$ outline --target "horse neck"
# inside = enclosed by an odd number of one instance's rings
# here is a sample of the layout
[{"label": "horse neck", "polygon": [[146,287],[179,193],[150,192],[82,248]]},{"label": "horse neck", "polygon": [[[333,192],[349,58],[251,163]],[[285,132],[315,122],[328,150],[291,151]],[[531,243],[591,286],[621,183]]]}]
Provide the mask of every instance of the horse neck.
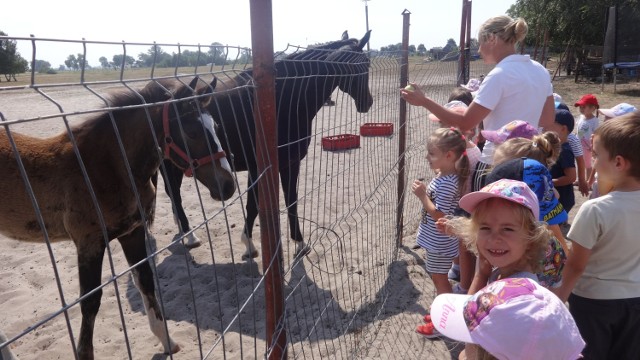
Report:
[{"label": "horse neck", "polygon": [[148,108],[151,121],[148,120],[145,110],[141,108],[113,112],[113,123],[108,113],[93,120],[83,132],[87,135],[83,140],[85,144],[105,154],[103,155],[115,162],[122,162],[121,144],[124,149],[128,164],[135,178],[145,179],[157,171],[162,159],[155,141],[154,136],[161,147],[164,143],[164,137],[162,127],[162,106],[156,106]]},{"label": "horse neck", "polygon": [[278,95],[289,96],[293,99],[298,100],[298,104],[302,103],[306,104],[303,111],[311,115],[311,120],[338,86],[338,78],[328,70],[322,62],[322,57],[309,60],[291,62],[283,61],[276,67],[279,79],[276,84],[277,88],[276,90]]}]

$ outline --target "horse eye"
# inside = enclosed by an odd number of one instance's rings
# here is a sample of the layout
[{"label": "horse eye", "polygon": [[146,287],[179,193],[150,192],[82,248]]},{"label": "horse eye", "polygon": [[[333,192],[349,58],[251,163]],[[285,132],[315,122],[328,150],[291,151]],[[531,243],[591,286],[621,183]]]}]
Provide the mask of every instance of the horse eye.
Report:
[{"label": "horse eye", "polygon": [[198,124],[193,124],[190,122],[187,124],[183,124],[184,128],[184,132],[186,136],[190,139],[194,139],[197,137],[199,129],[201,132],[201,126]]}]

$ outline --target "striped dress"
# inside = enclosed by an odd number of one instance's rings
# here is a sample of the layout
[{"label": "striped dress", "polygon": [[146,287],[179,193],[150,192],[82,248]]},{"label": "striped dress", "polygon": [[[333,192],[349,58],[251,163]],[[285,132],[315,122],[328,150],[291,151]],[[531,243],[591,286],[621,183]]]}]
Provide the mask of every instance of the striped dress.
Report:
[{"label": "striped dress", "polygon": [[[422,219],[418,229],[417,239],[417,243],[428,252],[443,256],[454,257],[458,255],[459,245],[456,237],[444,235],[437,230],[435,226],[435,220],[423,208],[421,211]],[[448,175],[435,177],[429,184],[427,188],[427,195],[434,204],[436,209],[442,212],[446,215],[452,215],[458,204],[459,199],[458,180],[458,176],[453,173]]]}]

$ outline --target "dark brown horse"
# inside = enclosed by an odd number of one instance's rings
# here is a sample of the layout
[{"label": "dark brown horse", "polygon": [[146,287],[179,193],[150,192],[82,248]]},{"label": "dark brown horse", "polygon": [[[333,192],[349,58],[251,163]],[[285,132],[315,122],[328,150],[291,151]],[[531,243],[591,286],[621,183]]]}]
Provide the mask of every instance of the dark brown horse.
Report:
[{"label": "dark brown horse", "polygon": [[[276,100],[279,173],[287,209],[291,236],[296,244],[296,255],[305,254],[309,249],[305,244],[299,225],[297,206],[298,197],[297,188],[301,162],[307,154],[312,137],[312,120],[336,88],[351,96],[358,112],[367,112],[373,104],[368,82],[370,61],[363,49],[369,40],[370,31],[361,39],[349,39],[345,31],[342,39],[295,53],[275,62],[276,80]],[[222,146],[228,153],[233,154],[232,166],[235,171],[248,171],[248,197],[246,205],[247,212],[242,240],[246,247],[243,259],[259,256],[252,242],[252,230],[258,211],[256,182],[258,177],[255,149],[254,94],[251,77],[253,72],[250,68],[216,89],[208,109],[223,132],[219,133]],[[166,189],[173,201],[181,232],[185,233],[191,230],[182,206],[179,191],[183,173],[168,164],[164,175],[165,183],[172,185]]]},{"label": "dark brown horse", "polygon": [[154,81],[138,91],[124,91],[110,96],[108,110],[63,133],[45,140],[13,132],[8,125],[0,133],[0,192],[3,198],[0,202],[0,232],[14,239],[39,242],[72,239],[77,247],[82,319],[77,351],[80,359],[93,359],[93,330],[101,299],[101,274],[104,252],[110,240],[117,238],[132,269],[134,282],[141,293],[152,332],[160,339],[167,353],[178,352],[179,346],[172,341],[165,329],[163,316],[156,298],[153,277],[145,245],[155,206],[157,173],[164,157],[180,169],[194,172],[195,177],[209,189],[213,198],[218,200],[227,199],[235,192],[234,180],[224,153],[216,141],[208,142],[208,136],[216,137],[212,118],[206,108],[215,83],[194,92],[199,79],[195,78],[189,85],[178,86],[171,91]]}]

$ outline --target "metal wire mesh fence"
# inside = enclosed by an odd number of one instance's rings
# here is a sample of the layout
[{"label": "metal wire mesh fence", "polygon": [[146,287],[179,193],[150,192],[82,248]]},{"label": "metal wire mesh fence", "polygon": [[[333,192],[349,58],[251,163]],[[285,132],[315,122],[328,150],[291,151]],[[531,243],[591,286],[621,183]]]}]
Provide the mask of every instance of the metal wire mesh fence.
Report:
[{"label": "metal wire mesh fence", "polygon": [[[180,137],[193,137],[186,125],[187,113],[177,113],[185,101],[209,98],[203,93],[191,93],[181,99],[175,90],[188,85],[194,76],[200,77],[199,89],[206,89],[213,78],[219,79],[210,105],[198,104],[196,114],[211,113],[218,126],[218,138],[226,148],[246,141],[250,145],[226,154],[234,169],[233,182],[237,191],[221,202],[209,198],[221,187],[219,179],[208,186],[197,176],[176,184],[190,227],[182,228],[172,220],[178,193],[173,188],[173,199],[163,190],[157,192],[153,225],[149,222],[149,211],[133,211],[141,218],[147,258],[127,263],[129,232],[110,229],[108,216],[86,216],[120,241],[104,234],[95,237],[107,251],[98,286],[103,294],[93,336],[93,350],[98,358],[174,358],[179,359],[262,358],[271,345],[265,342],[265,305],[264,271],[269,267],[258,258],[241,259],[246,248],[241,241],[251,195],[261,174],[250,175],[253,140],[250,134],[239,136],[241,127],[251,123],[253,82],[248,67],[250,49],[169,44],[132,44],[15,38],[19,41],[31,41],[36,49],[52,42],[83,47],[85,56],[119,45],[125,55],[159,48],[174,54],[174,65],[168,68],[123,66],[110,70],[84,68],[64,74],[69,80],[32,73],[29,86],[0,86],[0,115],[5,133],[31,135],[30,141],[21,144],[3,135],[0,149],[16,149],[27,163],[31,145],[50,140],[41,152],[54,151],[56,142],[67,141],[76,129],[107,114],[101,138],[115,131],[122,108],[142,109],[142,128],[131,143],[126,141],[111,154],[120,159],[148,135],[158,145],[145,156],[152,159],[167,140],[162,131],[150,131],[160,116],[156,109],[170,103],[180,120]],[[397,197],[400,64],[397,54],[380,53],[366,59],[370,66],[365,70],[356,66],[356,76],[366,72],[373,103],[364,113],[358,102],[361,91],[349,92],[344,72],[328,76],[303,72],[309,69],[346,69],[339,58],[327,59],[336,49],[330,46],[309,64],[304,56],[310,49],[291,47],[279,54],[280,61],[295,65],[277,73],[277,82],[303,84],[305,89],[277,94],[278,111],[290,112],[297,136],[280,144],[280,155],[287,148],[306,148],[306,155],[300,162],[295,201],[286,200],[286,191],[280,191],[285,300],[285,317],[280,326],[286,333],[289,358],[449,358],[459,350],[459,344],[421,339],[413,330],[436,294],[422,266],[422,253],[411,250],[419,218],[419,202],[408,192],[402,200]],[[0,284],[1,329],[6,336],[0,347],[11,350],[22,359],[75,358],[82,317],[78,287],[79,237],[74,242],[51,242],[46,234],[55,227],[45,220],[35,233],[36,242],[18,242],[2,220],[0,264],[5,281]],[[436,125],[428,122],[424,109],[410,108],[407,124],[406,183],[415,178],[432,178],[425,157],[427,135]],[[443,104],[454,86],[457,62],[410,63],[409,80],[423,85],[430,96]],[[139,295],[134,282],[142,263],[151,265],[157,300],[165,320],[158,323],[145,319],[149,299]],[[295,227],[287,226],[292,205],[296,205],[301,234],[311,251],[305,256],[296,256]],[[71,156],[76,168],[80,162],[89,169],[109,167],[105,159],[87,155],[93,152],[73,144],[82,154]],[[62,183],[71,181],[71,171],[60,177],[28,171],[21,174],[5,174],[24,180]],[[45,214],[51,210],[37,207],[0,209],[4,219]],[[400,201],[405,200],[403,246],[396,246],[396,210]],[[103,209],[102,193],[90,192],[64,206],[75,209],[80,201]],[[135,176],[140,163],[129,164],[130,177],[117,184],[137,189],[134,197],[145,198]],[[148,330],[148,321],[160,339],[169,333],[181,350],[164,356],[162,342]],[[164,100],[145,98],[145,86],[159,84],[173,94]],[[136,105],[117,105],[110,96],[115,92],[127,92],[144,99]],[[41,205],[51,194],[17,188],[10,191],[6,198],[31,195]],[[186,66],[177,55],[192,52],[204,60]],[[363,136],[367,125],[382,124],[385,133]],[[312,86],[330,90],[329,97],[303,97],[314,90]],[[123,192],[111,187],[105,198],[121,200]],[[471,78],[489,70],[471,63]],[[4,162],[16,162],[15,150],[2,154]],[[96,186],[101,181],[86,174],[82,181]],[[218,144],[208,137],[204,142],[211,152]],[[358,144],[338,142],[351,134]],[[187,249],[194,244],[193,234],[201,240],[200,248]],[[338,149],[328,149],[327,140],[337,140]],[[302,133],[300,120],[306,116],[310,121]],[[156,189],[163,189],[167,181],[159,177]],[[115,179],[115,170],[101,175]],[[186,167],[197,173],[196,163]],[[155,170],[166,170],[158,161]]]}]

